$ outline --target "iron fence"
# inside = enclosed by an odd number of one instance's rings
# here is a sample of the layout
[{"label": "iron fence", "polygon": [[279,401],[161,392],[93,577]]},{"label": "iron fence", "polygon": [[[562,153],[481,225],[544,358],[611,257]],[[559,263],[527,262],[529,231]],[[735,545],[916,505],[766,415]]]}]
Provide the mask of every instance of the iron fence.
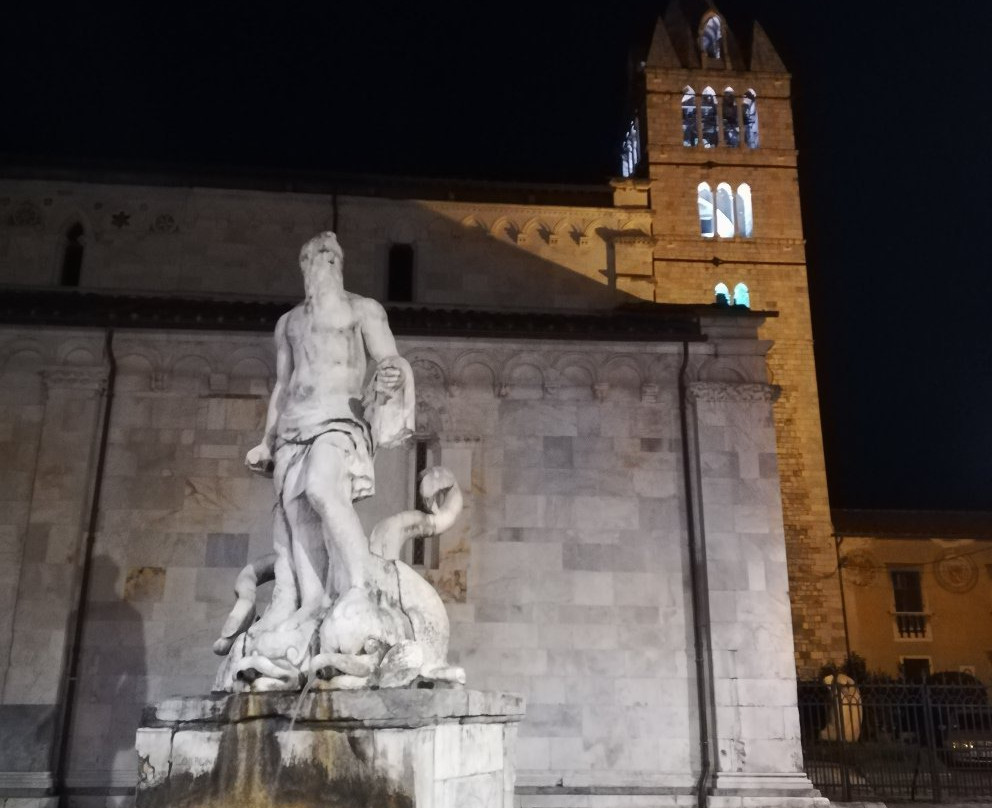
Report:
[{"label": "iron fence", "polygon": [[992,799],[992,711],[985,686],[979,685],[908,683],[826,684],[800,682],[798,692],[805,770],[816,787],[828,798],[843,801],[959,801],[969,799]]}]

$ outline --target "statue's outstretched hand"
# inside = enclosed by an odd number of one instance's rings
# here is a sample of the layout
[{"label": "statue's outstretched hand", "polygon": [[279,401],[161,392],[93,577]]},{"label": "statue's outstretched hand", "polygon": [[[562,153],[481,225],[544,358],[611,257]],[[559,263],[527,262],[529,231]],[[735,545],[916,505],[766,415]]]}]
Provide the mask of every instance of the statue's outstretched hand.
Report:
[{"label": "statue's outstretched hand", "polygon": [[245,459],[245,464],[251,471],[268,477],[272,476],[274,464],[272,456],[271,450],[267,443],[263,442],[247,452]]}]

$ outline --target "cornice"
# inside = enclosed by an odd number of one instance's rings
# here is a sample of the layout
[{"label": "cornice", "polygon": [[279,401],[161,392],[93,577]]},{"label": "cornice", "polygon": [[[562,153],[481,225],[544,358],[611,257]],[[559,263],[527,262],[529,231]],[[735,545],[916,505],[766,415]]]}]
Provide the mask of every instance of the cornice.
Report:
[{"label": "cornice", "polygon": [[[429,307],[406,305],[386,307],[392,331],[398,336],[486,337],[493,338],[640,341],[704,341],[699,318],[723,313],[713,305],[647,304],[641,306],[589,312],[511,311]],[[89,293],[80,291],[9,289],[0,289],[0,324],[12,325],[102,328],[272,332],[279,317],[291,308],[296,302],[227,300]]]}]

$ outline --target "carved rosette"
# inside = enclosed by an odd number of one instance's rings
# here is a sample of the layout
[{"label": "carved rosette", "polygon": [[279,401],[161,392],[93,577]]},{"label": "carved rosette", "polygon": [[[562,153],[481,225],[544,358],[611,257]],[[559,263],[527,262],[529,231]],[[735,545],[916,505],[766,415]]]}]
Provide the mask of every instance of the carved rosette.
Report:
[{"label": "carved rosette", "polygon": [[688,400],[695,402],[724,403],[774,403],[780,395],[781,388],[776,385],[757,383],[697,382],[689,384],[686,395]]}]

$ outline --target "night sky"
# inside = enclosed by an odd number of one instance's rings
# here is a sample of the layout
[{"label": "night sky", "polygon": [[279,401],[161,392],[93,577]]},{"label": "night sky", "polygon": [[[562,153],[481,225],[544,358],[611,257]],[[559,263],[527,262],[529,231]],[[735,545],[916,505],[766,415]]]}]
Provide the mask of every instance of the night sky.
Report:
[{"label": "night sky", "polygon": [[[283,169],[531,181],[598,183],[617,173],[629,49],[646,45],[663,2],[458,4],[453,12],[438,4],[327,3],[320,6],[285,3],[268,12],[248,4],[184,9],[182,2],[81,5],[60,12],[50,4],[19,3],[5,12],[0,47],[3,81],[0,150],[9,162],[199,168]],[[725,0],[717,5],[731,25],[757,18],[793,75],[801,185],[831,498],[834,508],[992,509],[992,339],[988,338],[992,287],[989,133],[992,129],[988,91],[992,4],[957,0],[922,6],[851,0],[823,3],[776,0]]]}]

